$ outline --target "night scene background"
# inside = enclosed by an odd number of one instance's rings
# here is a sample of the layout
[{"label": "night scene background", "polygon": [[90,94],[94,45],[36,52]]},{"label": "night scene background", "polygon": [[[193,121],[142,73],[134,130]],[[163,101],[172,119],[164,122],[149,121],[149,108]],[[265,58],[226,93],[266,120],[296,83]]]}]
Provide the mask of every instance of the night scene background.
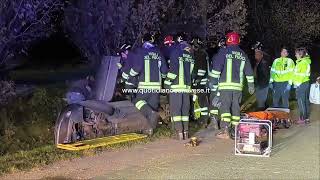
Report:
[{"label": "night scene background", "polygon": [[[89,74],[95,74],[95,70],[103,56],[115,55],[120,45],[124,43],[131,43],[136,47],[141,45],[142,34],[149,32],[157,34],[158,38],[158,44],[162,44],[163,36],[170,34],[174,34],[183,30],[192,35],[197,35],[204,39],[208,52],[216,52],[218,40],[224,36],[227,31],[233,30],[241,33],[242,39],[241,46],[254,62],[252,46],[257,41],[261,41],[270,63],[279,55],[282,45],[290,48],[290,57],[295,60],[294,49],[298,47],[307,47],[312,58],[312,81],[319,75],[320,59],[320,0],[314,0],[0,0],[0,126],[0,157],[23,150],[30,150],[53,144],[53,126],[57,115],[64,104],[63,98],[68,82],[76,79],[83,78]],[[62,156],[66,157],[74,155],[66,154],[62,155],[56,152],[51,152],[56,155],[47,159],[44,164]],[[20,169],[33,165],[23,162],[16,161],[14,167]],[[7,166],[2,164],[9,159],[0,159],[1,172],[9,171]]]}]

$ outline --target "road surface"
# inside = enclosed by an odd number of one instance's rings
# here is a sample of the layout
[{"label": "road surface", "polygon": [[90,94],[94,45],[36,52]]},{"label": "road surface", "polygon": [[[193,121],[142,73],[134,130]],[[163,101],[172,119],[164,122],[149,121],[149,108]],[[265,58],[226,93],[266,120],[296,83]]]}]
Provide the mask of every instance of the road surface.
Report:
[{"label": "road surface", "polygon": [[295,126],[287,130],[281,130],[276,133],[274,143],[274,147],[271,158],[244,157],[240,157],[233,155],[233,141],[220,140],[214,138],[214,132],[208,130],[200,132],[199,136],[203,138],[203,142],[197,147],[184,147],[183,143],[169,139],[164,139],[144,145],[138,145],[133,148],[108,152],[104,152],[95,156],[76,159],[69,161],[58,162],[49,166],[27,172],[20,172],[8,175],[3,179],[19,179],[23,178],[28,179],[104,179],[300,179],[320,179],[320,109],[317,110],[313,109],[312,122],[309,126]]}]

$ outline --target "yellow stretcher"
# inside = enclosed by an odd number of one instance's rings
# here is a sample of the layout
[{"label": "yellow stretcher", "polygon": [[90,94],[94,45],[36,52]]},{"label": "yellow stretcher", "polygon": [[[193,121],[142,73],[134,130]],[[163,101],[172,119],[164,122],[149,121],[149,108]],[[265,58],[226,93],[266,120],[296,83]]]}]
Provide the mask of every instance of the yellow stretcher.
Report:
[{"label": "yellow stretcher", "polygon": [[85,150],[99,147],[117,144],[125,142],[133,141],[143,139],[147,137],[147,135],[132,133],[128,133],[130,134],[124,134],[112,136],[105,137],[87,140],[81,141],[71,144],[57,144],[57,148],[67,150],[74,151]]}]

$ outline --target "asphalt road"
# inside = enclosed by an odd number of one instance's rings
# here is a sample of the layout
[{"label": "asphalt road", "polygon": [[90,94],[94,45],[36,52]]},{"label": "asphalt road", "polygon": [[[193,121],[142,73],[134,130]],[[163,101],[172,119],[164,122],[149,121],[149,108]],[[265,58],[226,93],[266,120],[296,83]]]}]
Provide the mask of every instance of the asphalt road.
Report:
[{"label": "asphalt road", "polygon": [[100,176],[94,179],[120,179],[210,179],[320,179],[320,134],[319,107],[318,110],[314,109],[312,117],[313,123],[307,126],[296,127],[286,130],[281,130],[275,134],[275,145],[270,158],[245,157],[233,156],[233,142],[226,142],[222,140],[217,140],[213,138],[211,133],[205,135],[206,137],[205,142],[200,146],[191,151],[189,155],[176,157],[174,154],[171,158],[162,159],[158,159],[141,166],[131,167]]},{"label": "asphalt road", "polygon": [[197,135],[202,139],[202,143],[197,147],[185,147],[183,143],[172,139],[162,139],[151,143],[139,145],[132,148],[112,151],[107,151],[97,155],[60,162],[27,172],[19,172],[2,177],[1,179],[109,179],[273,179],[295,179],[299,180],[310,179],[320,179],[320,107],[312,110],[312,124],[305,126],[294,126],[289,129],[284,129],[277,132],[274,137],[274,147],[270,158],[244,157],[235,156],[233,153],[234,149],[233,145],[233,141],[219,140],[214,137],[214,132],[208,130],[202,131]]}]

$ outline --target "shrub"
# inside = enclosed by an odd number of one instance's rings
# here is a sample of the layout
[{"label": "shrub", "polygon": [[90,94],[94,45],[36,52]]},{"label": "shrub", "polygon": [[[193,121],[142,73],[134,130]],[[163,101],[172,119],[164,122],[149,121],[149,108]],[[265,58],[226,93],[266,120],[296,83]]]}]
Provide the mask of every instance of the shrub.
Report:
[{"label": "shrub", "polygon": [[57,117],[60,110],[63,107],[64,103],[62,99],[63,91],[56,89],[50,90],[42,88],[38,88],[35,92],[32,97],[28,99],[24,98],[20,98],[9,104],[5,107],[1,109],[0,114],[0,153],[1,155],[22,150],[27,150],[53,143],[53,129],[56,117]]}]

